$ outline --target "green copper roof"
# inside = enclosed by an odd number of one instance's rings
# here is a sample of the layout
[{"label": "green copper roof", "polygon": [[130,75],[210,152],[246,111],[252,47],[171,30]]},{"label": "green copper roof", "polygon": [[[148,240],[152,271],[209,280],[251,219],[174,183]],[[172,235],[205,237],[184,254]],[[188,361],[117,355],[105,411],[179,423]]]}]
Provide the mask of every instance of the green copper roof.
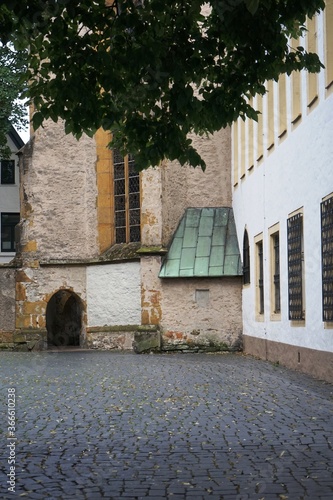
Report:
[{"label": "green copper roof", "polygon": [[183,216],[175,233],[169,250],[161,268],[159,278],[196,277],[206,277],[239,276],[243,274],[234,218],[232,208],[188,208]]}]

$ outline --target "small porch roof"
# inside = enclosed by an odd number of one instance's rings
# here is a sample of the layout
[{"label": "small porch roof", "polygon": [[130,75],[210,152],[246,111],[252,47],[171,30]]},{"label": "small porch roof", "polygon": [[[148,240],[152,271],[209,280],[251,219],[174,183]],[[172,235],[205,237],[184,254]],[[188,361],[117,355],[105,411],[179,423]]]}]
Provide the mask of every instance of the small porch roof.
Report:
[{"label": "small porch roof", "polygon": [[180,222],[172,240],[169,250],[160,270],[159,277],[164,278],[199,277],[225,277],[242,275],[242,267],[232,207],[219,207],[217,208],[188,208]]}]

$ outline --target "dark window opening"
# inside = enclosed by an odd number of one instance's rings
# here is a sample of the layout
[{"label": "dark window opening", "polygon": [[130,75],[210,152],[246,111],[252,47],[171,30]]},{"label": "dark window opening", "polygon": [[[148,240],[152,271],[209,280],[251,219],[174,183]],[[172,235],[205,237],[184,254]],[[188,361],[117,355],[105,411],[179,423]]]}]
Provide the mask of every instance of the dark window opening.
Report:
[{"label": "dark window opening", "polygon": [[250,282],[250,251],[248,234],[246,230],[244,231],[243,244],[243,283],[245,284],[249,284]]},{"label": "dark window opening", "polygon": [[322,260],[322,311],[323,321],[328,322],[333,321],[333,197],[321,202],[321,226]]},{"label": "dark window opening", "polygon": [[289,294],[288,298],[289,306],[289,320],[303,320],[305,317],[305,312],[303,306],[303,226],[303,213],[299,213],[287,220],[288,257],[288,290]]},{"label": "dark window opening", "polygon": [[15,237],[15,226],[19,223],[20,219],[20,213],[1,213],[1,252],[15,252],[16,248]]},{"label": "dark window opening", "polygon": [[0,179],[0,183],[4,185],[15,184],[15,161],[13,160],[1,160]]}]

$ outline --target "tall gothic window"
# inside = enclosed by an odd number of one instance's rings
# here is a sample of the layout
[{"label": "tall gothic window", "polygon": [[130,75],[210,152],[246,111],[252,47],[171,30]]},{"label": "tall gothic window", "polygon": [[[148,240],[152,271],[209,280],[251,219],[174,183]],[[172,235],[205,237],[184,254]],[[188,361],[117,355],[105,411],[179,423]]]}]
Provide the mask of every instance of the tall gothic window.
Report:
[{"label": "tall gothic window", "polygon": [[141,237],[140,232],[140,180],[138,171],[136,171],[134,159],[132,155],[127,155],[123,158],[118,150],[113,150],[114,181],[114,196],[115,202],[114,206],[115,214],[115,242],[120,243],[139,242]]}]

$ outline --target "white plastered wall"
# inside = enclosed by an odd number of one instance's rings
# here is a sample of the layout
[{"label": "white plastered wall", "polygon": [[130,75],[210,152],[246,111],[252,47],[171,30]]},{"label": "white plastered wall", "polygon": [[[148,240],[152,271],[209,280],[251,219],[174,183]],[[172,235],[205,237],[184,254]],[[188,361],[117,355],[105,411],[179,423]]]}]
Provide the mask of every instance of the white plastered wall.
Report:
[{"label": "white plastered wall", "polygon": [[87,321],[89,327],[113,326],[124,325],[136,325],[141,324],[141,300],[140,277],[140,262],[126,262],[91,266],[87,266]]},{"label": "white plastered wall", "polygon": [[[251,285],[243,287],[243,318],[244,334],[254,337],[312,349],[333,352],[333,329],[322,321],[321,225],[320,204],[323,198],[333,192],[333,171],[332,167],[333,149],[333,92],[325,89],[324,71],[318,77],[318,99],[310,110],[307,106],[306,97],[307,75],[302,73],[303,104],[301,120],[294,126],[291,122],[291,84],[287,82],[287,105],[288,127],[286,136],[280,139],[275,135],[275,145],[269,152],[264,142],[264,158],[255,164],[238,183],[233,192],[233,205],[240,246],[242,248],[244,229],[247,229],[250,243],[251,275]],[[303,212],[305,283],[305,322],[296,324],[288,320],[287,219],[291,213],[302,208]],[[270,251],[269,228],[279,222],[280,237],[281,321],[271,321],[270,279]],[[264,261],[265,314],[262,321],[255,321],[255,254],[254,237],[263,232]],[[322,37],[322,19],[319,19],[319,30],[318,41],[320,58],[324,60]],[[275,131],[278,123],[278,102],[275,98]],[[264,134],[268,124],[265,119],[266,97],[264,103]]]}]

